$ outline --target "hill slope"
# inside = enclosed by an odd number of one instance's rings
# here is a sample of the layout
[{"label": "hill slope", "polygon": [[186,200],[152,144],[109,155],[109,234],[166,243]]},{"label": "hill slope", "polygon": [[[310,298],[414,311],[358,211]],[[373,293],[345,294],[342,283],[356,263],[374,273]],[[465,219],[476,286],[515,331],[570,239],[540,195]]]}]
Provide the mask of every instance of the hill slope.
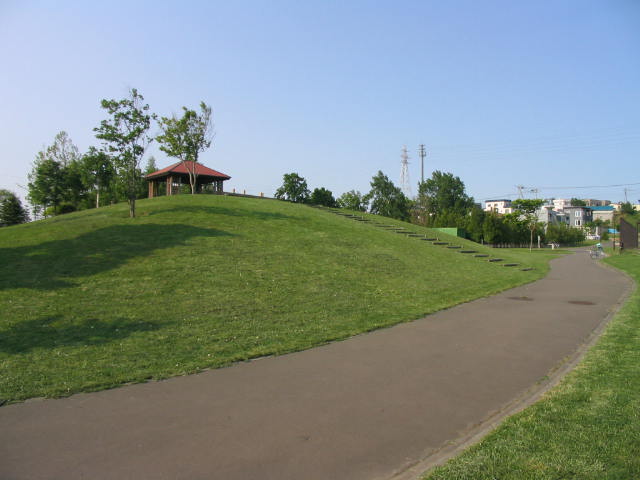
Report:
[{"label": "hill slope", "polygon": [[[139,201],[137,219],[129,219],[126,204],[80,212],[25,225],[0,229],[0,399],[19,400],[36,396],[52,396],[189,373],[254,357],[298,350],[370,330],[421,317],[425,314],[536,279],[544,272],[540,255],[528,259],[539,263],[536,271],[504,268],[472,256],[306,206],[269,200],[204,195],[169,197]],[[427,229],[411,226],[412,230],[427,233]],[[401,224],[383,218],[384,224]]]}]

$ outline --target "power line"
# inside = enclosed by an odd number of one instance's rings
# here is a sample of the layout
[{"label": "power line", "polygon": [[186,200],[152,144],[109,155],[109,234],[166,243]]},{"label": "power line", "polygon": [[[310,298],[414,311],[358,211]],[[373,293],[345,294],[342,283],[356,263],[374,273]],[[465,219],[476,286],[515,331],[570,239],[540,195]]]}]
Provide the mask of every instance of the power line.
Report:
[{"label": "power line", "polygon": [[600,188],[604,188],[623,187],[627,186],[640,185],[640,182],[636,183],[619,184],[607,185],[601,185],[579,186],[566,186],[544,187],[539,187],[540,189],[549,190],[577,189]]},{"label": "power line", "polygon": [[564,155],[583,150],[592,150],[601,147],[608,147],[625,143],[640,143],[640,131],[624,131],[605,134],[585,134],[570,136],[553,136],[533,138],[519,142],[506,142],[490,144],[470,144],[436,145],[431,146],[437,157],[456,157],[460,161],[474,161],[483,158],[517,156],[531,154],[550,153],[558,155]]}]

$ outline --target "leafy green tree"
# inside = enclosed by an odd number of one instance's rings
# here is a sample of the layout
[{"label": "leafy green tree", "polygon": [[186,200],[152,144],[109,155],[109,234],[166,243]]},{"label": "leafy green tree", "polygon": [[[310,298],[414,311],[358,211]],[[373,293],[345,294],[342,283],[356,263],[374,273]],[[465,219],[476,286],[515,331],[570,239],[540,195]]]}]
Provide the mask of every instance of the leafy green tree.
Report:
[{"label": "leafy green tree", "polygon": [[75,159],[63,167],[64,187],[64,192],[63,197],[67,205],[66,211],[74,211],[80,208],[86,198],[88,188],[83,180],[82,163],[81,159]]},{"label": "leafy green tree", "polygon": [[483,227],[485,216],[485,212],[478,206],[474,205],[474,206],[470,211],[465,224],[464,227],[470,239],[476,242],[480,243],[483,239]]},{"label": "leafy green tree", "polygon": [[297,203],[306,203],[309,199],[310,193],[305,179],[294,172],[288,174],[284,174],[283,179],[283,183],[281,187],[276,190],[275,199],[286,200]]},{"label": "leafy green tree", "polygon": [[[530,237],[532,237],[530,230],[530,219],[518,212],[507,214],[502,217],[504,222],[505,234],[507,240],[505,243],[514,246],[522,246],[530,243]],[[538,223],[534,222],[536,226],[534,231],[538,231]]]},{"label": "leafy green tree", "polygon": [[148,158],[144,171],[145,175],[148,175],[158,170],[156,163],[155,157],[152,155]]},{"label": "leafy green tree", "polygon": [[484,240],[488,243],[494,245],[498,245],[506,243],[508,241],[505,222],[501,216],[494,212],[489,212],[484,218],[482,227]]},{"label": "leafy green tree", "polygon": [[142,174],[140,168],[140,162],[148,145],[153,139],[148,133],[154,115],[149,113],[149,104],[143,104],[144,98],[136,89],[132,87],[128,97],[120,100],[101,100],[101,107],[107,111],[109,118],[101,122],[100,126],[94,129],[97,138],[103,141],[105,149],[112,154],[116,173],[125,189],[130,208],[130,217],[135,217],[135,204]]},{"label": "leafy green tree", "polygon": [[573,228],[564,223],[551,223],[547,226],[547,230],[545,234],[545,241],[549,243],[553,242],[564,245],[574,245],[584,241],[585,238],[583,230],[579,229]]},{"label": "leafy green tree", "polygon": [[160,149],[172,157],[176,158],[185,166],[188,172],[192,195],[196,193],[197,177],[196,163],[198,162],[199,154],[210,147],[213,137],[213,128],[211,118],[211,108],[201,101],[200,106],[201,113],[183,107],[183,116],[178,119],[174,114],[171,118],[161,117],[159,125],[163,133],[155,138],[160,143]]},{"label": "leafy green tree", "polygon": [[474,200],[466,194],[464,184],[460,178],[450,173],[438,171],[434,171],[432,177],[419,184],[419,190],[417,202],[419,209],[423,212],[422,217],[426,225],[445,227],[463,227],[469,210],[474,207]]},{"label": "leafy green tree", "polygon": [[74,145],[69,136],[65,131],[60,131],[55,137],[52,145],[46,149],[46,153],[48,157],[60,163],[62,167],[66,167],[80,159],[80,154],[78,148]]},{"label": "leafy green tree", "polygon": [[81,178],[81,172],[80,156],[77,148],[73,143],[66,132],[62,131],[56,135],[52,144],[37,154],[32,170],[29,175],[29,192],[28,196],[32,204],[40,206],[54,214],[60,213],[60,206],[65,202],[71,205],[72,210],[78,209],[86,190]]},{"label": "leafy green tree", "polygon": [[11,195],[15,195],[14,193],[6,189],[0,189],[0,202],[4,200],[7,197]]},{"label": "leafy green tree", "polygon": [[517,199],[512,202],[512,207],[515,215],[517,215],[525,220],[530,232],[530,240],[529,247],[532,251],[533,241],[533,236],[538,226],[538,218],[536,214],[537,210],[544,204],[544,201],[539,199]]},{"label": "leafy green tree", "polygon": [[364,201],[364,196],[358,191],[353,190],[343,193],[337,200],[337,205],[341,208],[357,211],[366,211],[366,205]]},{"label": "leafy green tree", "polygon": [[94,147],[90,147],[87,153],[83,156],[81,161],[82,165],[81,171],[83,183],[91,190],[95,192],[96,199],[95,204],[96,209],[100,207],[100,202],[101,194],[107,193],[111,191],[113,182],[115,175],[115,169],[109,155],[105,152]]},{"label": "leafy green tree", "polygon": [[570,203],[571,206],[587,206],[585,201],[581,199],[575,198],[571,198]]},{"label": "leafy green tree", "polygon": [[321,205],[329,207],[336,207],[336,201],[331,191],[328,190],[323,187],[314,189],[310,197],[310,203],[316,205]]},{"label": "leafy green tree", "polygon": [[395,186],[391,180],[380,170],[372,179],[370,192],[365,195],[364,199],[364,203],[369,205],[371,213],[377,214],[401,220],[408,220],[410,215],[409,211],[410,207],[410,201],[403,193],[400,188]]},{"label": "leafy green tree", "polygon": [[0,206],[0,226],[8,226],[29,222],[29,216],[27,211],[23,206],[21,201],[13,192],[3,191],[9,193],[1,195]]},{"label": "leafy green tree", "polygon": [[630,202],[622,202],[620,205],[620,212],[624,215],[635,215],[636,212],[633,206]]},{"label": "leafy green tree", "polygon": [[37,156],[32,169],[28,176],[29,181],[28,186],[28,198],[32,204],[40,206],[44,209],[52,208],[55,215],[63,199],[65,187],[64,172],[62,166],[56,161],[47,157],[45,152],[41,151]]}]

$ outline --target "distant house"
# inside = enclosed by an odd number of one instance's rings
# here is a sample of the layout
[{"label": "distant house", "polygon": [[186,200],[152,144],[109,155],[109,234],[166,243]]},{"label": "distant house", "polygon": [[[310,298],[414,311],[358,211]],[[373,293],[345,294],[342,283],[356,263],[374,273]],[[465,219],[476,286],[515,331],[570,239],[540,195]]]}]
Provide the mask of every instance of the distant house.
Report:
[{"label": "distant house", "polygon": [[485,201],[485,206],[484,211],[497,213],[502,214],[506,214],[514,212],[511,206],[511,200],[505,199],[497,199],[495,200],[489,200]]},{"label": "distant house", "polygon": [[592,207],[574,206],[567,206],[564,208],[564,212],[566,215],[566,221],[569,226],[576,228],[580,228],[584,227],[586,223],[593,221]]},{"label": "distant house", "polygon": [[[554,206],[554,210],[559,211],[564,211],[565,208],[571,206],[571,199],[554,199],[553,202]],[[585,202],[586,206],[592,207],[597,206],[607,206],[611,204],[610,200],[587,199],[582,199],[583,202]]]},{"label": "distant house", "polygon": [[584,201],[586,205],[592,207],[608,206],[612,203],[608,200],[588,199],[584,199]]},{"label": "distant house", "polygon": [[565,207],[570,206],[571,206],[571,200],[569,199],[554,199],[553,202],[553,206],[555,211],[564,211]]},{"label": "distant house", "polygon": [[537,210],[536,213],[539,222],[543,223],[545,227],[549,224],[567,223],[567,214],[563,212],[559,212],[554,210],[554,206],[549,204],[550,205],[544,205]]},{"label": "distant house", "polygon": [[597,206],[591,207],[593,214],[593,222],[599,219],[604,222],[609,221],[613,221],[614,211],[615,213],[615,208],[612,204],[607,206]]}]

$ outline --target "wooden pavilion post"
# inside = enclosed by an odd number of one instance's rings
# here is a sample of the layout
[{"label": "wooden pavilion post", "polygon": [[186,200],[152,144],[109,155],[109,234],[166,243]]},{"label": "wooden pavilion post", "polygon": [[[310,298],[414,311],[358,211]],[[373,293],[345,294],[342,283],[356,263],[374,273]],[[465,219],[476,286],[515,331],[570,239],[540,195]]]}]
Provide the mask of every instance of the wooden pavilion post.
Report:
[{"label": "wooden pavilion post", "polygon": [[166,183],[166,194],[167,196],[171,196],[172,195],[173,185],[173,176],[169,175],[167,178]]}]

